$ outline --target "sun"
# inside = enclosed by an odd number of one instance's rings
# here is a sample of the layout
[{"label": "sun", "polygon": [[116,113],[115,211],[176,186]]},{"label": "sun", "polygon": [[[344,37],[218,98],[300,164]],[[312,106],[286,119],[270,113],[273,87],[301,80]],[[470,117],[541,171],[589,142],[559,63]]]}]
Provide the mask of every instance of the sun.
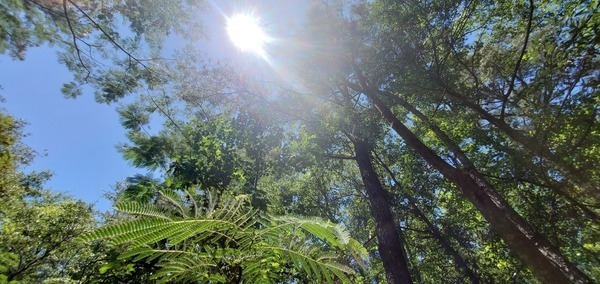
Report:
[{"label": "sun", "polygon": [[255,53],[264,56],[265,52],[264,47],[267,42],[269,42],[269,38],[263,30],[261,26],[258,18],[247,14],[237,14],[227,19],[227,24],[226,29],[230,39],[241,51]]}]

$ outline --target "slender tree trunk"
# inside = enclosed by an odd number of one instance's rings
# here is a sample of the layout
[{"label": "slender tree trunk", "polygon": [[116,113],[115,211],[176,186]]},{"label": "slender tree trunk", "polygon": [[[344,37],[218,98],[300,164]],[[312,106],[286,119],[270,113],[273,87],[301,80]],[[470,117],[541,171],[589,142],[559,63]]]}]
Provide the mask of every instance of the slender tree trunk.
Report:
[{"label": "slender tree trunk", "polygon": [[460,189],[464,196],[473,204],[492,227],[502,238],[510,248],[512,252],[520,258],[543,283],[590,283],[589,279],[575,266],[566,259],[544,236],[539,233],[517,213],[495,189],[492,185],[472,172],[464,169],[454,168],[428,147],[398,119],[378,96],[376,91],[364,85],[363,93],[369,98],[398,135],[402,137],[406,144],[410,147],[426,161]]},{"label": "slender tree trunk", "polygon": [[407,259],[404,247],[402,232],[397,227],[390,208],[390,198],[387,191],[383,187],[373,167],[369,149],[365,142],[356,139],[352,139],[353,144],[356,156],[356,161],[359,167],[370,205],[371,211],[375,221],[378,244],[378,250],[384,266],[387,281],[391,284],[404,283],[413,283],[412,279],[409,272]]},{"label": "slender tree trunk", "polygon": [[455,100],[474,111],[490,123],[495,126],[511,139],[521,145],[532,154],[542,158],[563,174],[569,182],[584,189],[585,193],[598,199],[600,196],[596,190],[597,184],[595,184],[580,170],[571,165],[566,164],[546,147],[534,139],[523,134],[513,128],[503,120],[495,117],[480,106],[466,99],[455,91],[445,88],[444,95],[449,98]]},{"label": "slender tree trunk", "polygon": [[[429,126],[430,128],[436,135],[456,156],[467,170],[471,169],[476,170],[474,165],[458,145],[442,130],[436,125],[430,121],[428,117],[406,101],[400,97],[387,92],[376,90],[380,94],[394,101],[412,113]],[[562,197],[574,206],[578,208],[591,220],[597,223],[600,223],[600,216],[585,205],[575,199],[563,188],[559,186],[553,186],[549,184],[544,186]],[[535,168],[537,166],[530,162],[525,162],[531,167]],[[543,179],[548,179],[548,177],[544,175]],[[356,88],[357,86],[352,87]]]},{"label": "slender tree trunk", "polygon": [[[409,200],[411,209],[420,220],[424,222],[434,238],[436,238],[444,250],[453,258],[456,269],[460,271],[474,284],[480,283],[479,275],[469,268],[467,263],[459,252],[452,246],[450,241],[436,225],[432,223],[424,212],[420,208],[417,201],[410,195],[403,196]],[[376,159],[377,159],[388,173],[396,186],[400,184],[395,175],[383,161],[375,154]]]},{"label": "slender tree trunk", "polygon": [[414,202],[411,201],[413,210],[418,217],[425,223],[429,230],[432,234],[438,241],[442,247],[453,259],[457,270],[462,271],[465,276],[469,279],[471,283],[476,284],[481,282],[478,275],[470,269],[467,263],[457,250],[455,250],[452,246],[450,242],[438,228],[438,227],[433,224]]}]

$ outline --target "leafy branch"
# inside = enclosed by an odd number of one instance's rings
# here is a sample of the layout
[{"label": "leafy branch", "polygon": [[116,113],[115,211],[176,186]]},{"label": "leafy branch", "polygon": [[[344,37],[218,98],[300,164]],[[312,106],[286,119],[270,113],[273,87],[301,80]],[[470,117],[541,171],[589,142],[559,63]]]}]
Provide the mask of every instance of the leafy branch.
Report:
[{"label": "leafy branch", "polygon": [[[218,202],[209,193],[207,202],[199,203],[191,193],[181,194],[174,191],[162,191],[159,196],[167,202],[154,204],[135,202],[124,202],[117,205],[117,210],[135,216],[127,221],[102,227],[79,237],[83,241],[107,239],[111,245],[127,247],[118,259],[133,258],[134,261],[157,261],[159,269],[152,277],[162,283],[175,280],[185,280],[226,282],[228,278],[254,282],[274,282],[290,275],[294,279],[307,279],[321,283],[333,283],[338,280],[348,284],[354,272],[353,268],[336,261],[339,252],[350,252],[360,266],[367,252],[359,243],[352,239],[344,226],[317,218],[260,216],[257,211],[248,205],[248,196],[234,196],[222,195]],[[206,203],[205,207],[197,206]]]}]

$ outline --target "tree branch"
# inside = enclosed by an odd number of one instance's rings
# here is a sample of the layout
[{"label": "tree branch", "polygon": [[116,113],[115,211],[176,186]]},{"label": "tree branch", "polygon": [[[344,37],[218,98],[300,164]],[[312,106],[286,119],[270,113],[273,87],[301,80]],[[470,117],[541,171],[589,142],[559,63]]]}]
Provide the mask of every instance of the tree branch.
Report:
[{"label": "tree branch", "polygon": [[[63,0],[63,10],[65,14],[66,21],[67,23],[72,36],[73,41],[73,45],[76,51],[78,59],[79,59],[80,63],[82,66],[87,72],[86,76],[84,80],[88,79],[91,73],[91,71],[86,65],[82,59],[81,55],[81,51],[77,43],[77,39],[78,39],[72,26],[67,7],[67,1],[69,0]],[[68,2],[72,3],[71,1]]]},{"label": "tree branch", "polygon": [[502,104],[501,112],[500,116],[502,120],[504,120],[505,112],[508,99],[514,88],[515,81],[517,77],[519,69],[526,51],[529,39],[531,32],[532,22],[534,10],[534,5],[533,0],[529,0],[529,16],[526,31],[524,42],[522,47],[521,52],[514,69],[512,77],[509,84],[509,88],[504,96]]}]

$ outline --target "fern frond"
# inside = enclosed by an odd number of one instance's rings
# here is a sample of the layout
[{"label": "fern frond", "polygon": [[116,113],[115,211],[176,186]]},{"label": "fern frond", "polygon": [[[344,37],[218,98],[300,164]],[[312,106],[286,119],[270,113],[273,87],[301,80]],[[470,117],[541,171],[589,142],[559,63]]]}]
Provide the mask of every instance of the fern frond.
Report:
[{"label": "fern frond", "polygon": [[[159,280],[159,282],[166,282],[171,283],[175,280],[190,280],[199,281],[202,274],[206,274],[206,277],[210,277],[210,274],[214,274],[215,269],[220,258],[213,255],[205,254],[205,253],[194,255],[186,255],[186,257],[180,257],[181,255],[174,254],[168,255],[169,251],[158,251],[156,252],[162,254],[161,260],[158,264],[161,268],[153,275],[153,279]],[[181,281],[185,283],[189,281]]]},{"label": "fern frond", "polygon": [[124,260],[134,257],[143,258],[150,256],[153,253],[151,248],[147,246],[146,247],[142,247],[130,248],[125,252],[120,254],[117,259]]},{"label": "fern frond", "polygon": [[243,211],[256,211],[254,210],[250,210],[245,206],[248,201],[248,196],[238,196],[222,195],[218,208],[214,210],[212,218],[218,219],[227,220],[234,222],[237,217],[241,215],[244,215]]},{"label": "fern frond", "polygon": [[133,201],[127,201],[125,202],[121,202],[115,205],[115,208],[119,211],[125,213],[143,216],[160,218],[168,220],[172,219],[166,216],[162,208],[152,204],[142,203],[137,202]]},{"label": "fern frond", "polygon": [[214,216],[212,216],[214,212],[217,205],[218,199],[217,197],[213,195],[210,191],[207,191],[207,205],[206,209],[205,214],[207,218],[211,218]]},{"label": "fern frond", "polygon": [[171,241],[176,240],[181,241],[183,236],[193,236],[198,237],[205,233],[206,237],[213,235],[215,240],[224,238],[228,242],[236,242],[235,233],[240,230],[236,225],[230,222],[219,220],[192,219],[192,220],[171,221],[169,226],[166,226],[155,232],[148,232],[146,236],[141,237],[135,240],[134,243],[139,244],[150,244],[165,239]]},{"label": "fern frond", "polygon": [[359,242],[352,238],[349,241],[348,245],[346,247],[356,262],[362,269],[366,269],[366,266],[368,262],[368,252],[366,248]]},{"label": "fern frond", "polygon": [[172,205],[176,207],[181,215],[185,218],[186,217],[188,217],[187,210],[184,209],[183,204],[182,196],[173,190],[166,189],[168,190],[163,190],[159,191],[160,197],[162,199],[168,202]]},{"label": "fern frond", "polygon": [[272,235],[276,234],[280,234],[284,231],[292,231],[295,229],[300,228],[312,235],[322,240],[335,247],[342,248],[347,244],[351,238],[345,226],[338,224],[337,225],[329,221],[314,217],[310,218],[306,218],[290,216],[286,216],[282,217],[270,217],[269,219],[276,224],[269,227],[260,233]]},{"label": "fern frond", "polygon": [[239,216],[235,219],[231,221],[236,224],[237,224],[241,227],[246,228],[252,226],[254,226],[258,220],[257,221],[258,210],[254,209],[250,210],[246,210],[248,211],[237,215]]},{"label": "fern frond", "polygon": [[336,262],[325,259],[314,258],[308,252],[289,248],[275,247],[261,247],[264,249],[283,252],[289,256],[295,267],[303,269],[306,275],[313,277],[320,281],[324,281],[327,283],[333,283],[332,274],[344,283],[350,283],[349,279],[346,275],[355,273],[352,269]]},{"label": "fern frond", "polygon": [[214,234],[217,238],[224,238],[230,241],[236,241],[234,233],[240,231],[240,228],[233,223],[221,220],[204,219],[174,220],[154,219],[137,219],[126,222],[103,227],[81,236],[80,240],[89,241],[100,239],[111,239],[115,244],[131,243],[135,246],[141,246],[147,244],[151,244],[163,240],[168,240],[171,244],[176,244],[192,236],[197,237],[204,233]]},{"label": "fern frond", "polygon": [[335,223],[333,229],[338,239],[342,245],[348,245],[351,239],[352,239],[348,230],[347,227],[340,223],[336,224]]},{"label": "fern frond", "polygon": [[285,271],[289,269],[286,264],[288,261],[277,251],[265,251],[262,254],[261,251],[253,250],[252,254],[248,256],[244,263],[246,263],[243,268],[244,283],[282,283],[281,274]]},{"label": "fern frond", "polygon": [[220,196],[218,204],[216,196],[206,191],[208,198],[205,211],[198,210],[196,202],[190,192],[185,192],[194,208],[190,210],[185,210],[187,197],[172,190],[161,192],[161,198],[167,202],[162,205],[174,206],[181,212],[181,217],[168,215],[173,208],[162,210],[159,206],[129,202],[118,205],[118,210],[140,217],[100,228],[81,236],[80,240],[108,239],[112,244],[126,245],[126,251],[120,255],[120,259],[138,261],[157,261],[159,268],[152,277],[160,283],[185,282],[219,282],[228,281],[241,270],[244,283],[275,283],[279,276],[294,277],[293,273],[304,273],[309,280],[319,283],[332,283],[338,279],[345,283],[350,283],[348,276],[354,273],[351,269],[335,261],[338,257],[327,249],[334,247],[346,250],[350,249],[353,255],[362,256],[365,251],[359,243],[351,239],[345,227],[319,218],[308,218],[289,216],[283,217],[261,216],[249,206],[248,196]]},{"label": "fern frond", "polygon": [[83,241],[91,241],[101,239],[111,239],[122,235],[129,234],[143,234],[148,231],[152,231],[163,226],[167,226],[170,220],[161,219],[155,218],[147,219],[138,219],[126,222],[105,226],[97,229],[91,232],[82,235],[78,238]]},{"label": "fern frond", "polygon": [[190,203],[192,203],[192,216],[195,218],[199,218],[200,216],[200,212],[198,208],[198,204],[194,197],[191,193],[189,189],[187,189],[184,191],[187,196],[189,199]]}]

